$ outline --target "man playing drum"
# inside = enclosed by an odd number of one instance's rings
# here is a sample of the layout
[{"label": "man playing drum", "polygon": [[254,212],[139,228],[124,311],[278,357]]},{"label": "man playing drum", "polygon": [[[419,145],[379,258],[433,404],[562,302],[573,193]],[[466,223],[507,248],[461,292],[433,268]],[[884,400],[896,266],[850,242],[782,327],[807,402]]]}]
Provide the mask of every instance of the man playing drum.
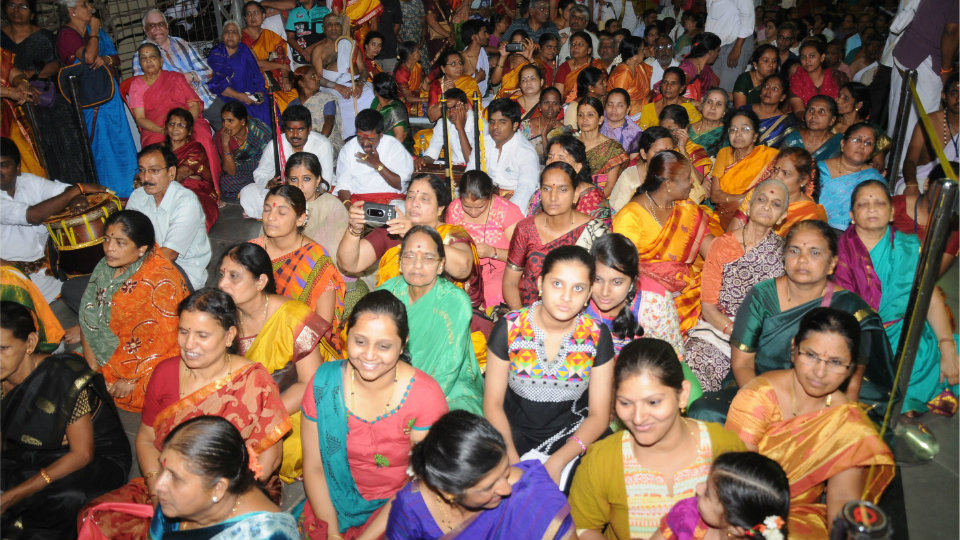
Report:
[{"label": "man playing drum", "polygon": [[45,248],[49,232],[42,223],[47,218],[62,211],[67,207],[75,204],[82,208],[87,206],[85,194],[106,192],[106,187],[93,184],[81,184],[71,185],[22,172],[20,153],[12,139],[2,138],[0,142],[0,198],[3,210],[0,215],[0,261],[4,265],[12,265],[21,269],[39,289],[49,304],[60,295],[63,282],[49,274]]}]

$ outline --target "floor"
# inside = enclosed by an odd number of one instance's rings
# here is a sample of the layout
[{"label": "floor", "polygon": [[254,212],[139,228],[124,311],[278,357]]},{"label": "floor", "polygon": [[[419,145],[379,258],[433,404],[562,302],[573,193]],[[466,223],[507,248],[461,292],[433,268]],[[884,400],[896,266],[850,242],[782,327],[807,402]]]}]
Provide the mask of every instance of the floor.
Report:
[{"label": "floor", "polygon": [[[918,464],[901,464],[899,471],[902,480],[903,502],[897,500],[890,503],[895,507],[905,506],[906,525],[902,514],[890,516],[894,539],[953,540],[960,539],[960,433],[960,415],[950,419],[927,413],[920,420],[933,434],[939,446],[939,452],[934,459]],[[216,286],[216,263],[224,251],[233,244],[251,239],[260,234],[260,222],[243,218],[238,204],[230,203],[221,211],[221,215],[210,233],[212,255],[207,286]],[[955,314],[960,315],[958,307],[958,266],[956,262],[940,283]],[[58,300],[52,306],[66,324],[75,324],[76,318]],[[302,497],[302,489],[297,486],[284,496],[286,508],[292,501]],[[132,441],[134,433],[127,432]]]}]

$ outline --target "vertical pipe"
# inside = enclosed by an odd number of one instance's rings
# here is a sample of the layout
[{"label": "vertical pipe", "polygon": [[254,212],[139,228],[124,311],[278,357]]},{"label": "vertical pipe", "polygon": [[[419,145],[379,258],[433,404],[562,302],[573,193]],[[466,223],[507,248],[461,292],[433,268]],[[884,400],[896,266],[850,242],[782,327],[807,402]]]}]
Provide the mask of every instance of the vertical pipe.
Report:
[{"label": "vertical pipe", "polygon": [[448,126],[448,114],[447,101],[445,96],[440,97],[443,144],[443,148],[447,166],[446,167],[451,190],[451,196],[454,196],[452,166],[453,161],[450,148]]},{"label": "vertical pipe", "polygon": [[[910,95],[910,80],[916,81],[917,74],[916,70],[908,70],[902,73],[902,81],[900,93],[900,101],[898,109],[898,117],[895,119],[888,119],[897,126],[893,141],[892,152],[892,160],[887,171],[887,185],[892,194],[895,188],[895,184],[902,162],[902,152],[905,145],[906,131],[909,117],[912,106],[912,101]],[[893,69],[898,69],[895,65]]]},{"label": "vertical pipe", "polygon": [[99,184],[99,181],[91,148],[90,136],[82,109],[79,102],[79,83],[78,78],[74,75],[68,76],[68,89],[70,93],[70,99],[82,133],[82,156],[85,168],[89,178],[88,182]]},{"label": "vertical pipe", "polygon": [[[475,132],[475,142],[474,146],[475,160],[475,169],[480,171],[482,166],[481,161],[481,155],[480,140],[481,136],[480,129],[480,121],[481,99],[477,91],[473,95],[474,100]],[[465,162],[467,160],[465,155]]]}]

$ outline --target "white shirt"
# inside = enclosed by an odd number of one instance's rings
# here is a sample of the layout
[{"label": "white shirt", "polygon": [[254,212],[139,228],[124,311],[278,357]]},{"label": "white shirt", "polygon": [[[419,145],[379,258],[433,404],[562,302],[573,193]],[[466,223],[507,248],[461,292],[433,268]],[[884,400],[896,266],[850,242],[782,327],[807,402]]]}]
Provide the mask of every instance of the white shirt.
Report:
[{"label": "white shirt", "polygon": [[0,254],[4,260],[28,262],[36,261],[44,256],[46,244],[49,234],[45,226],[41,224],[34,225],[27,222],[27,212],[30,207],[61,194],[70,186],[64,183],[46,179],[30,173],[21,173],[16,179],[15,195],[11,197],[6,191],[0,191]]},{"label": "white shirt", "polygon": [[205,215],[196,195],[177,181],[170,183],[159,205],[156,204],[154,196],[146,193],[142,187],[133,191],[126,205],[126,210],[137,210],[146,215],[154,225],[157,244],[161,247],[170,249],[179,253],[175,263],[184,271],[195,290],[204,287],[207,279],[207,267],[211,258],[211,249],[205,226]]},{"label": "white shirt", "polygon": [[[653,68],[650,82],[651,89],[656,84],[661,81],[665,70],[657,60],[653,58],[648,58],[644,61]],[[672,59],[670,65],[667,67],[679,67],[680,63],[676,59]]]},{"label": "white shirt", "polygon": [[503,144],[502,148],[498,151],[494,140],[488,134],[484,134],[486,171],[498,188],[506,190],[513,190],[514,194],[510,199],[526,216],[529,205],[529,201],[538,188],[540,171],[539,156],[530,141],[517,131],[512,138]]},{"label": "white shirt", "polygon": [[338,157],[337,168],[339,180],[332,193],[336,194],[343,190],[348,191],[352,194],[391,193],[403,193],[413,173],[413,158],[401,142],[392,136],[385,134],[381,137],[377,150],[381,163],[392,172],[400,176],[402,189],[394,188],[372,167],[357,160],[356,153],[364,153],[357,139],[353,138],[345,144]]},{"label": "white shirt", "polygon": [[[561,47],[557,58],[558,60],[558,65],[570,58],[570,39],[572,36],[573,32],[570,27],[559,30],[562,40],[564,34],[568,37]],[[592,43],[592,58],[599,58],[599,41],[596,35],[588,31],[584,30],[591,37]]]},{"label": "white shirt", "polygon": [[752,0],[707,0],[707,18],[705,24],[705,31],[714,33],[720,38],[722,46],[734,43],[737,39],[750,37],[754,33],[755,19],[754,5]]},{"label": "white shirt", "polygon": [[[485,76],[483,81],[478,82],[480,97],[482,97],[486,94],[490,77],[490,71],[489,58],[485,48],[481,47],[477,60],[476,70],[484,70]],[[472,100],[474,96],[466,96]]]},{"label": "white shirt", "polygon": [[[452,121],[447,120],[447,127],[449,135],[451,152],[453,156],[453,163],[457,165],[467,164],[466,170],[472,170],[476,168],[476,149],[472,147],[468,161],[464,159],[458,131]],[[442,120],[438,120],[433,129],[433,135],[423,156],[437,160],[444,146]],[[476,145],[474,125],[475,126],[474,114],[472,110],[468,110],[464,128],[467,139],[472,146]]]},{"label": "white shirt", "polygon": [[[336,179],[334,172],[334,154],[333,147],[327,138],[318,132],[310,131],[306,142],[303,147],[303,151],[316,155],[320,163],[322,178],[332,186]],[[254,183],[261,189],[265,189],[268,182],[276,176],[276,164],[273,150],[272,141],[263,152],[257,167],[253,173]],[[282,139],[284,159],[288,159],[294,152],[293,148],[284,135]]]}]

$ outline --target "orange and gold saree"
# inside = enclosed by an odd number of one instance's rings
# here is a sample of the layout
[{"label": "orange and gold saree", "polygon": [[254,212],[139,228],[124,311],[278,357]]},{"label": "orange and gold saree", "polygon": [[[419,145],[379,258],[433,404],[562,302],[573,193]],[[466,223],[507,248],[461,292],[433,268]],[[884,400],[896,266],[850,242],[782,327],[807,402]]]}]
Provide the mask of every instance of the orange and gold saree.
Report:
[{"label": "orange and gold saree", "polygon": [[651,214],[637,202],[632,201],[623,207],[613,218],[613,231],[627,236],[638,248],[640,263],[640,273],[656,280],[673,293],[680,319],[681,330],[684,334],[696,324],[700,314],[700,292],[703,261],[699,254],[701,245],[709,234],[708,228],[709,214],[702,208],[691,201],[677,201],[669,219],[661,226]]},{"label": "orange and gold saree", "polygon": [[514,98],[520,94],[519,82],[520,76],[520,71],[530,63],[522,60],[518,65],[503,74],[501,81],[501,85],[495,97],[496,99],[507,97]]},{"label": "orange and gold saree", "polygon": [[[738,161],[734,155],[734,150],[731,146],[723,148],[718,152],[712,171],[713,181],[717,183],[722,191],[731,195],[742,195],[770,176],[771,169],[779,150],[758,144],[746,157]],[[730,221],[736,215],[737,207],[726,204],[717,204],[715,213],[710,225],[712,233],[716,236],[722,235],[726,229]]]},{"label": "orange and gold saree", "polygon": [[[260,34],[256,40],[249,36],[245,31],[241,33],[241,40],[251,51],[258,61],[268,61],[289,66],[291,61],[287,54],[287,42],[281,36],[270,30],[266,29],[262,29]],[[272,83],[275,88],[280,86],[280,82],[284,76],[280,69],[274,69],[264,73],[268,88]]]},{"label": "orange and gold saree", "polygon": [[584,64],[576,68],[572,68],[571,60],[568,60],[561,65],[557,72],[554,82],[560,82],[561,76],[564,87],[565,98],[563,103],[569,103],[577,99],[577,78],[582,71],[588,67],[593,66],[605,71],[605,67],[599,58],[595,58],[590,62]]},{"label": "orange and gold saree", "polygon": [[[28,124],[25,115],[18,114],[16,102],[5,97],[2,101],[2,113],[0,113],[0,136],[7,137],[14,141],[21,155],[21,167],[23,171],[46,178],[47,174],[39,158],[39,145],[33,133],[34,127]],[[0,86],[11,87],[11,72],[14,66],[14,54],[3,48],[0,52]]]},{"label": "orange and gold saree", "polygon": [[847,403],[785,420],[773,386],[762,376],[758,376],[739,391],[731,404],[725,427],[737,433],[744,442],[758,447],[758,452],[776,461],[783,467],[790,483],[791,498],[789,524],[790,538],[796,540],[824,539],[828,537],[827,510],[821,499],[831,477],[854,468],[865,468],[865,499],[876,503],[896,472],[892,453],[883,441],[859,404]]},{"label": "orange and gold saree", "polygon": [[[394,74],[397,84],[401,86],[406,87],[413,96],[418,96],[422,98],[427,98],[429,93],[422,89],[422,85],[424,78],[424,73],[421,65],[416,62],[412,70],[401,64],[397,66]],[[407,103],[408,112],[410,116],[424,116],[426,111],[423,103]]]},{"label": "orange and gold saree", "polygon": [[57,348],[65,333],[61,324],[37,287],[24,272],[13,266],[0,266],[0,300],[16,302],[28,308],[36,318],[38,339],[37,352],[50,353]]},{"label": "orange and gold saree", "polygon": [[629,115],[633,116],[641,111],[643,105],[649,102],[653,66],[641,61],[636,68],[635,72],[631,72],[629,66],[623,63],[616,66],[610,74],[607,84],[609,88],[621,88],[627,91],[630,97]]}]

